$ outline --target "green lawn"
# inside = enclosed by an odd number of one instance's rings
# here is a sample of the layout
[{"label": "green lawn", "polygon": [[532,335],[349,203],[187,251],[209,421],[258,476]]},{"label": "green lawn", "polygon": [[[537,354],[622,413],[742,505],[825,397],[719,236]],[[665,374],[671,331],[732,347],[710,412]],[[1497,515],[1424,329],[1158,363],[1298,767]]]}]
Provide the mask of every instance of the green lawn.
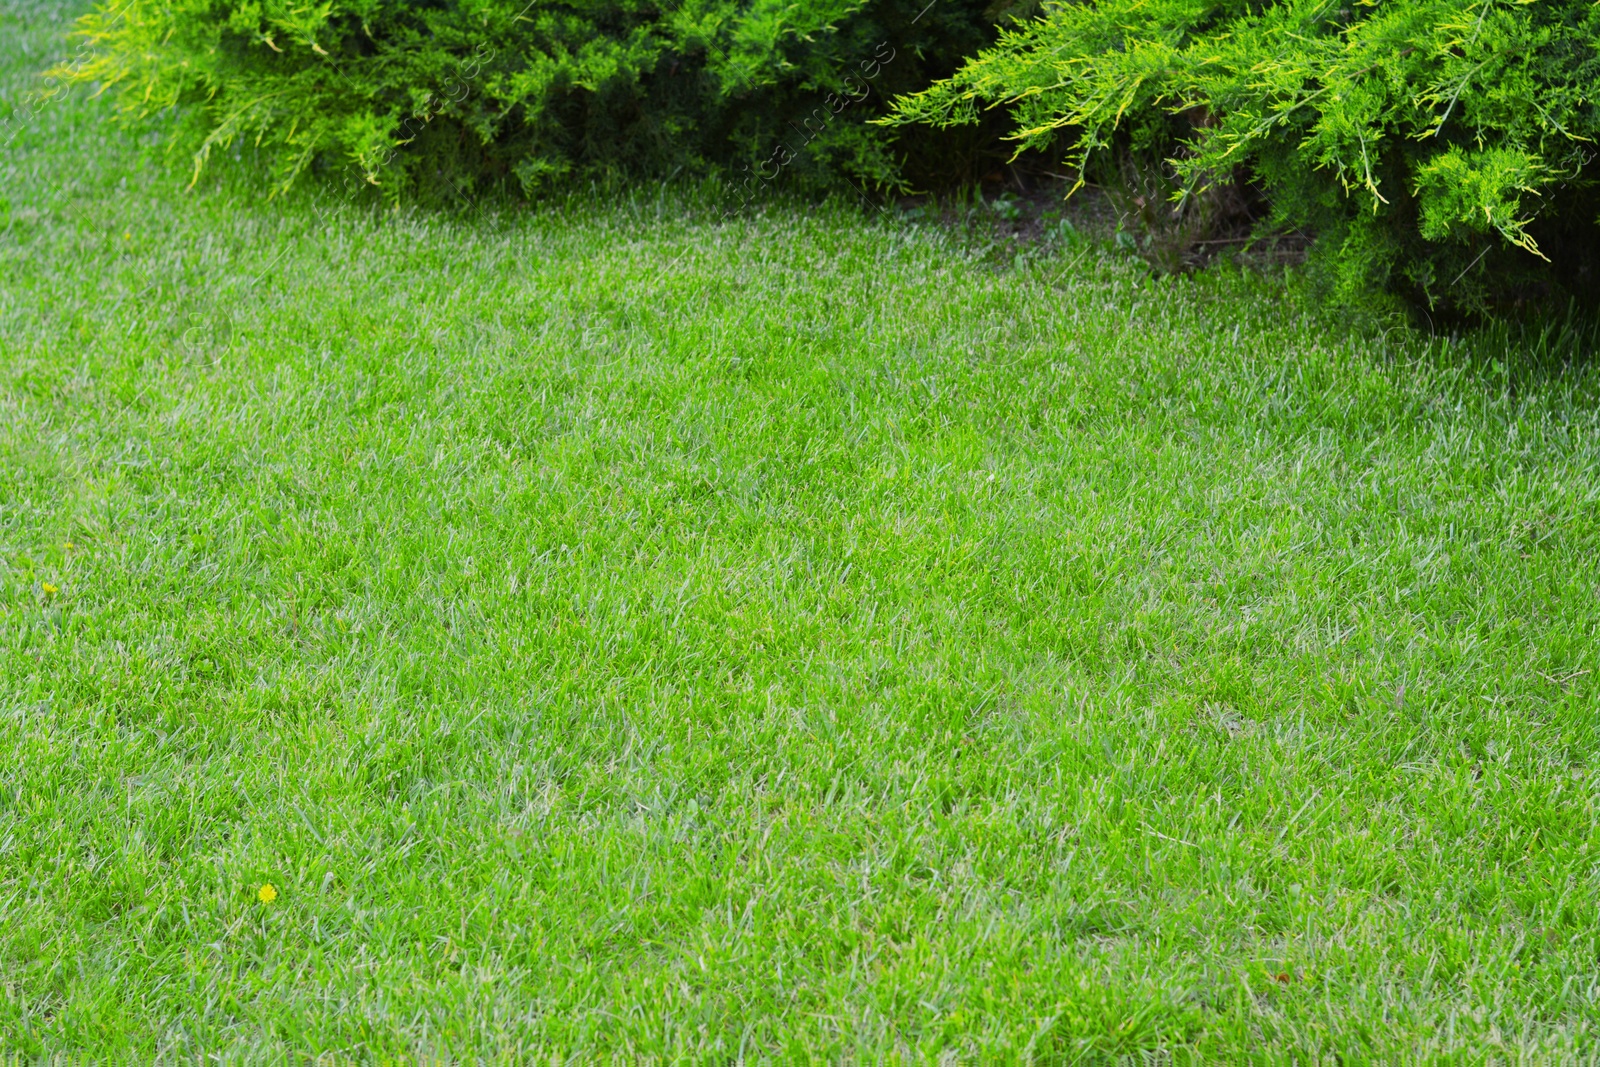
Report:
[{"label": "green lawn", "polygon": [[16,112],[35,69],[66,49],[50,1],[0,13],[1,115],[25,118],[0,167],[0,1052],[228,1061],[551,1058],[1097,1063],[1168,1049],[1149,1062],[1588,1061],[1600,1053],[1595,792],[1600,785],[1600,373],[1540,370],[1512,353],[1341,333],[1273,280],[1233,274],[1154,280],[1133,261],[1072,241],[1014,251],[905,221],[789,206],[727,225],[683,192],[450,217],[339,206],[325,193],[266,202],[242,179],[186,183],[84,99]]}]

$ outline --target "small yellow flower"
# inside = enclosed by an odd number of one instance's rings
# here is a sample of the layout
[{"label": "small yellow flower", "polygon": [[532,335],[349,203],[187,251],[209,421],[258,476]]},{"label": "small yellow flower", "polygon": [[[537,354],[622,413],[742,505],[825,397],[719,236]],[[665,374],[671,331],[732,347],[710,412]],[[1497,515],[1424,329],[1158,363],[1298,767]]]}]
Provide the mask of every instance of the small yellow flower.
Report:
[{"label": "small yellow flower", "polygon": [[131,231],[125,231],[123,236],[125,240],[131,240]]},{"label": "small yellow flower", "polygon": [[45,582],[41,584],[42,591],[47,595],[56,595],[59,591],[59,587],[48,582]]},{"label": "small yellow flower", "polygon": [[70,551],[76,549],[75,543],[71,541],[67,541],[63,544],[65,548]]},{"label": "small yellow flower", "polygon": [[270,904],[277,899],[278,893],[275,887],[270,883],[265,883],[258,890],[258,898],[262,904]]}]

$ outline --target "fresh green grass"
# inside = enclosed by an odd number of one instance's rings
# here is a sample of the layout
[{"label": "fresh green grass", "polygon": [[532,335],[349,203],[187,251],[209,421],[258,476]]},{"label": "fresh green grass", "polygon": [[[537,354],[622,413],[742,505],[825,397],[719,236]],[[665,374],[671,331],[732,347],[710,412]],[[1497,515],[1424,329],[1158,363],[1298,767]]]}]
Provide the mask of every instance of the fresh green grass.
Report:
[{"label": "fresh green grass", "polygon": [[[1597,1039],[1600,382],[1593,370],[1545,370],[1481,348],[1363,339],[1321,324],[1275,281],[1222,275],[1164,282],[1088,245],[1022,253],[837,209],[788,209],[722,226],[683,196],[445,217],[339,206],[322,194],[264,203],[239,181],[190,192],[81,99],[33,115],[0,161],[0,825],[0,1051],[146,1059],[627,1059],[1093,1063],[1165,1048],[1176,1062],[1590,1061]],[[0,14],[7,108],[61,43],[47,4]]]}]

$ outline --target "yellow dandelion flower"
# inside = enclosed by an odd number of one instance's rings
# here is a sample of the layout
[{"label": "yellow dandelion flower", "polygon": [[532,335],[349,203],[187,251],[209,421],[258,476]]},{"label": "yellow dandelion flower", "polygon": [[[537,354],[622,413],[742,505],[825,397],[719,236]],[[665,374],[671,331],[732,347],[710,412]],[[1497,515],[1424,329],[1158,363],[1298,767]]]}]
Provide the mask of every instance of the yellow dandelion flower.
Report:
[{"label": "yellow dandelion flower", "polygon": [[53,595],[59,592],[59,587],[48,582],[45,582],[41,584],[42,591],[47,595]]},{"label": "yellow dandelion flower", "polygon": [[70,541],[66,541],[63,546],[68,550],[74,550],[76,547],[74,542]]},{"label": "yellow dandelion flower", "polygon": [[124,240],[131,240],[131,231],[126,231],[123,236]]},{"label": "yellow dandelion flower", "polygon": [[262,904],[270,904],[277,899],[278,893],[275,887],[270,883],[265,883],[258,890],[258,898]]}]

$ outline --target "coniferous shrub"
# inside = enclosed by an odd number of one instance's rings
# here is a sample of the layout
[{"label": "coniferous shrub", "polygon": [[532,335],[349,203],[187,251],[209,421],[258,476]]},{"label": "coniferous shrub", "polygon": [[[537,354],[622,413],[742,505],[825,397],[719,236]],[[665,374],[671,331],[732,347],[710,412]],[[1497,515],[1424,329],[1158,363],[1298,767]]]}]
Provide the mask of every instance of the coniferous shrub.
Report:
[{"label": "coniferous shrub", "polygon": [[1007,107],[1020,145],[1033,148],[1068,146],[1068,165],[1091,179],[1120,156],[1165,159],[1177,206],[1220,186],[1250,184],[1268,197],[1271,223],[1313,235],[1313,256],[1342,298],[1361,301],[1386,291],[1435,308],[1477,311],[1563,289],[1593,297],[1600,278],[1600,5],[1591,0],[1086,0],[1048,4],[1042,17],[1010,31],[948,79],[900,102],[893,122],[946,126],[972,122],[985,108]]},{"label": "coniferous shrub", "polygon": [[356,172],[395,195],[422,187],[465,192],[485,182],[513,180],[528,192],[575,175],[626,177],[725,172],[769,161],[780,143],[791,152],[783,167],[797,189],[842,181],[890,188],[903,181],[900,161],[919,144],[867,123],[893,98],[955,71],[964,56],[995,37],[979,0],[793,0],[514,0],[106,0],[78,24],[91,49],[89,59],[53,73],[59,80],[108,88],[125,119],[176,116],[176,142],[191,150],[196,174],[218,150],[251,143],[270,159],[283,186],[311,167],[353,164]]}]

